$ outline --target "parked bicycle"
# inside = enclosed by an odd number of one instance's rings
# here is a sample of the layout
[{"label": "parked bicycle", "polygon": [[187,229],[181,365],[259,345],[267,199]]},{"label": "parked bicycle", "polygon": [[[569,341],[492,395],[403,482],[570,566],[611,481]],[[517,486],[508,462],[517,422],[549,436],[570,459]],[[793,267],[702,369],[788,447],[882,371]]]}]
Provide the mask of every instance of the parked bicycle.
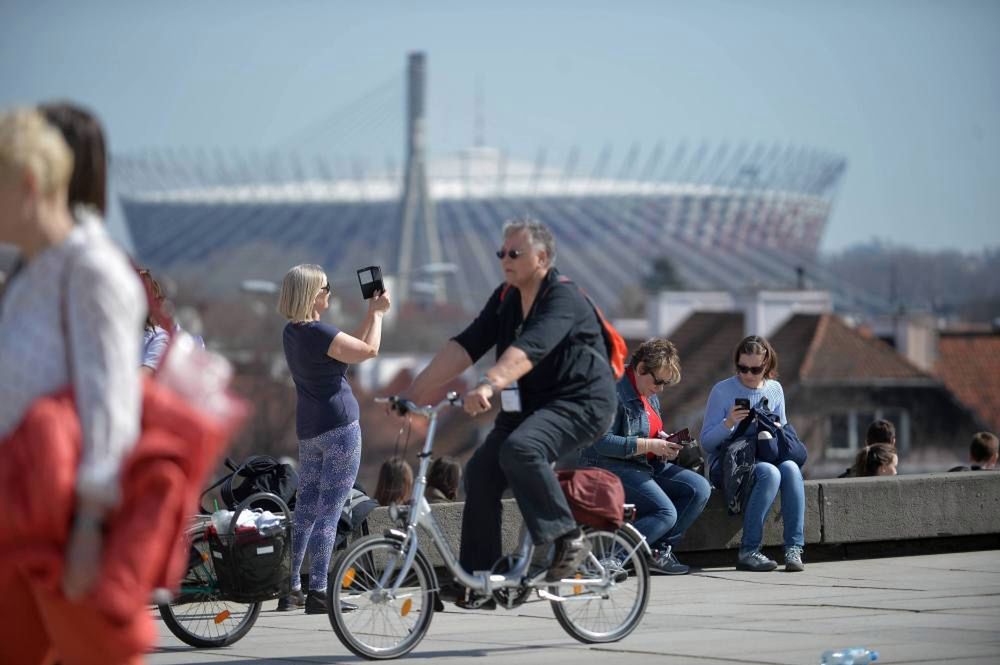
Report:
[{"label": "parked bicycle", "polygon": [[[400,527],[356,541],[335,559],[328,588],[329,620],[340,641],[354,654],[369,659],[389,659],[405,655],[417,646],[429,629],[439,588],[438,579],[420,541],[419,525],[429,533],[446,566],[458,582],[476,593],[492,598],[501,608],[512,609],[527,601],[532,594],[549,601],[560,625],[574,638],[585,643],[614,642],[632,633],[643,617],[650,593],[648,558],[652,553],[641,534],[628,522],[614,532],[582,526],[592,550],[574,575],[553,583],[545,582],[548,561],[534,562],[535,549],[523,525],[516,551],[498,561],[490,571],[466,571],[459,563],[424,497],[438,414],[446,406],[461,406],[461,398],[453,391],[438,406],[421,406],[397,397],[375,399],[402,414],[411,414],[428,418],[428,430],[409,506],[390,506],[390,516]],[[356,609],[344,612],[345,602]]]},{"label": "parked bicycle", "polygon": [[[246,635],[258,618],[263,602],[288,594],[290,586],[291,513],[285,502],[274,493],[258,492],[249,496],[236,506],[227,528],[220,534],[210,528],[213,516],[204,514],[193,517],[187,532],[191,538],[188,566],[177,594],[170,603],[157,605],[159,612],[169,630],[186,644],[201,648],[221,647],[231,645]],[[284,519],[269,531],[251,529],[241,532],[237,525],[242,512],[261,505],[278,512]]]}]

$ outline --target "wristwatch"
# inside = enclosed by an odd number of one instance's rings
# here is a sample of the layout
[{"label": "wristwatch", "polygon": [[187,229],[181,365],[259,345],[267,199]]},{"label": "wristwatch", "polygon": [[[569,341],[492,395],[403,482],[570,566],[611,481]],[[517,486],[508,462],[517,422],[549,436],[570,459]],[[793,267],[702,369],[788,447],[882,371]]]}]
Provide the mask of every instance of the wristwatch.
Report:
[{"label": "wristwatch", "polygon": [[483,385],[488,385],[494,393],[498,392],[497,385],[484,373],[480,375],[480,376],[476,384],[476,388]]}]

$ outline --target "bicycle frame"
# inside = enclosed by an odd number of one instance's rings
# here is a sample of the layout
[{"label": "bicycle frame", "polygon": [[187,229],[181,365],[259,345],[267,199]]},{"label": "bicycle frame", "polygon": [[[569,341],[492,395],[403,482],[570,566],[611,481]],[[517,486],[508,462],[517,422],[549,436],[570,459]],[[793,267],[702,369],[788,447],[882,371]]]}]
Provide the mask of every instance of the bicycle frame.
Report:
[{"label": "bicycle frame", "polygon": [[[396,575],[394,583],[387,593],[394,597],[413,564],[419,545],[418,526],[425,528],[442,557],[446,567],[462,585],[480,594],[490,594],[494,589],[532,587],[544,598],[561,602],[567,599],[551,593],[535,584],[546,574],[544,570],[529,580],[527,575],[534,548],[526,528],[522,525],[515,554],[517,564],[505,574],[493,574],[489,571],[465,571],[433,516],[433,510],[424,495],[436,428],[438,412],[447,406],[461,406],[461,398],[454,392],[450,392],[444,400],[435,406],[420,407],[410,402],[382,398],[376,400],[385,403],[402,403],[405,411],[428,418],[428,429],[424,445],[419,455],[420,460],[413,486],[409,506],[390,506],[390,517],[396,522],[404,513],[406,518],[406,533],[395,530],[390,532],[400,538],[402,551],[406,554],[397,574],[388,566],[379,582],[381,588],[387,588],[392,575]],[[602,572],[601,578],[583,579],[569,579],[559,581],[576,586],[607,587],[611,582],[610,572],[591,554],[592,563]],[[637,543],[629,555],[641,548],[649,557],[650,549],[644,537],[631,524],[627,523],[621,528],[632,533]]]}]

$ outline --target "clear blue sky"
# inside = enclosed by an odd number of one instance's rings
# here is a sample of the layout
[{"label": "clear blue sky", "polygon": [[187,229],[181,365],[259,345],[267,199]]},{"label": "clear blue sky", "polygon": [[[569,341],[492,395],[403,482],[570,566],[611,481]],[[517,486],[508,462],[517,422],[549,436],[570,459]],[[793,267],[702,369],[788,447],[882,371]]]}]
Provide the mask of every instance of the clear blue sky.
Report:
[{"label": "clear blue sky", "polygon": [[[849,166],[821,246],[830,252],[877,237],[916,247],[974,249],[1000,246],[1000,1],[699,2],[255,2],[74,2],[0,0],[0,106],[67,97],[94,107],[106,124],[114,152],[123,153],[150,147],[328,151],[322,121],[394,76],[401,82],[407,51],[426,50],[429,66],[429,140],[435,155],[471,144],[477,80],[482,83],[487,141],[531,161],[541,146],[550,151],[552,165],[560,166],[571,146],[579,146],[584,169],[607,142],[615,146],[615,168],[635,140],[648,152],[656,142],[774,142],[820,148],[847,156]],[[376,165],[402,150],[402,87],[372,96],[372,125],[349,150]]]}]

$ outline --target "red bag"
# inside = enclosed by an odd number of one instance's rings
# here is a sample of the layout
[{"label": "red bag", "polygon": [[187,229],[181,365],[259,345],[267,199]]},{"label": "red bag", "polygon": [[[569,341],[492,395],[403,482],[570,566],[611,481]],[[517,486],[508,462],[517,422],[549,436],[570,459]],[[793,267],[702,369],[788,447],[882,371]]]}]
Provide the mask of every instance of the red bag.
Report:
[{"label": "red bag", "polygon": [[557,471],[557,478],[570,506],[574,517],[577,522],[594,528],[616,530],[624,524],[625,492],[619,477],[610,471],[595,467],[589,467],[580,469]]}]

